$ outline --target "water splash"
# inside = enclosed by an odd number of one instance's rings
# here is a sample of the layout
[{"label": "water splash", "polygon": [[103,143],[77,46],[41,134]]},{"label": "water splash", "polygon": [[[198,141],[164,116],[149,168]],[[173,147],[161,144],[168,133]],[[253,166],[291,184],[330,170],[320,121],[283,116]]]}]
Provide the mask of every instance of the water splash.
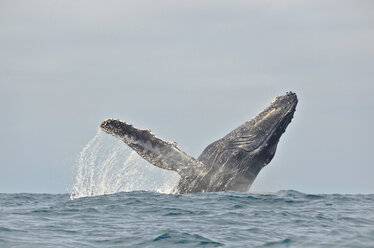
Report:
[{"label": "water splash", "polygon": [[141,190],[150,191],[154,191],[162,193],[170,193],[179,180],[179,175],[172,171],[163,170],[152,165],[142,158],[123,142],[99,130],[94,138],[88,142],[81,152],[77,163],[75,184],[73,185],[70,197],[72,199],[83,197],[117,193],[117,192]]}]

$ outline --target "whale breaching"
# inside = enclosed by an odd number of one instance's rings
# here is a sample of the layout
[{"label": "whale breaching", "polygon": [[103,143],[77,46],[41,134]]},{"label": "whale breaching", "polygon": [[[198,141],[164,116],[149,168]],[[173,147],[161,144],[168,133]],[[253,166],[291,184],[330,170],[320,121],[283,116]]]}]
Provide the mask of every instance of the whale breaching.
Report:
[{"label": "whale breaching", "polygon": [[179,183],[173,191],[173,193],[181,194],[186,193],[227,191],[227,190],[247,192],[261,169],[267,165],[273,158],[280,138],[293,118],[298,100],[296,94],[288,91],[285,95],[276,97],[268,107],[251,120],[246,122],[220,139],[207,146],[198,159],[193,158],[178,148],[175,142],[167,142],[153,135],[149,129],[143,130],[138,129],[122,121],[114,119],[106,119],[99,125],[103,131],[116,137],[125,143],[151,164],[160,168],[175,171],[181,176]]}]

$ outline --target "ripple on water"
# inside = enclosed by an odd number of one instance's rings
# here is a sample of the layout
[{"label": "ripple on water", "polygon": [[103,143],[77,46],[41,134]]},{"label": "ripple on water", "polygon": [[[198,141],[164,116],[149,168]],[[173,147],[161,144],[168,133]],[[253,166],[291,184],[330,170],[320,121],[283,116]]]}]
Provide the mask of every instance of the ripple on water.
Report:
[{"label": "ripple on water", "polygon": [[144,245],[154,245],[158,247],[162,247],[164,245],[170,246],[171,245],[175,245],[177,248],[179,244],[184,246],[182,247],[196,247],[200,246],[207,247],[218,247],[223,246],[223,244],[209,239],[197,234],[192,234],[185,232],[169,231],[165,233],[160,235],[151,241],[149,242],[144,243]]},{"label": "ripple on water", "polygon": [[69,195],[15,194],[0,194],[0,247],[51,247],[55,245],[62,247],[216,247],[224,246],[231,247],[374,247],[374,195],[309,195],[294,191],[282,191],[270,194],[251,194],[232,192],[178,195],[171,195],[137,191],[69,200]]}]

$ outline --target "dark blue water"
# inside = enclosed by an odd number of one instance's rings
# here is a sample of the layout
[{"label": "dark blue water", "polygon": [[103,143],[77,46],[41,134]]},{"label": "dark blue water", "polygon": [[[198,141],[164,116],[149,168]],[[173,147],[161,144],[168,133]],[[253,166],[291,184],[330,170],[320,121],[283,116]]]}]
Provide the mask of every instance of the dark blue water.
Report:
[{"label": "dark blue water", "polygon": [[71,200],[67,194],[54,195],[50,194],[0,194],[0,247],[205,247],[374,247],[374,195],[313,195],[290,191],[282,191],[272,194],[253,194],[230,192],[190,194],[184,195],[172,195],[147,192],[134,192],[83,198]]}]

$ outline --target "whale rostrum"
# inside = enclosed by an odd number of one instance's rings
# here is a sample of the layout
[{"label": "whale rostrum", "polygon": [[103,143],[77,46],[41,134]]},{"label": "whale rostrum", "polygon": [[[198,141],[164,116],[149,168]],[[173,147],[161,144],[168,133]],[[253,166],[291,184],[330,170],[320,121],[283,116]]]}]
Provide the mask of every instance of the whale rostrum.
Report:
[{"label": "whale rostrum", "polygon": [[182,177],[173,192],[179,194],[188,193],[225,191],[229,190],[247,192],[261,169],[271,161],[275,153],[280,138],[293,118],[298,100],[295,93],[288,92],[284,95],[276,97],[268,107],[251,120],[246,122],[222,138],[207,146],[200,156],[196,159],[181,151],[174,142],[167,142],[153,135],[149,129],[143,130],[138,129],[121,120],[111,119],[104,120],[100,125],[103,131],[116,137],[125,143],[151,164],[160,168],[175,171]]}]

